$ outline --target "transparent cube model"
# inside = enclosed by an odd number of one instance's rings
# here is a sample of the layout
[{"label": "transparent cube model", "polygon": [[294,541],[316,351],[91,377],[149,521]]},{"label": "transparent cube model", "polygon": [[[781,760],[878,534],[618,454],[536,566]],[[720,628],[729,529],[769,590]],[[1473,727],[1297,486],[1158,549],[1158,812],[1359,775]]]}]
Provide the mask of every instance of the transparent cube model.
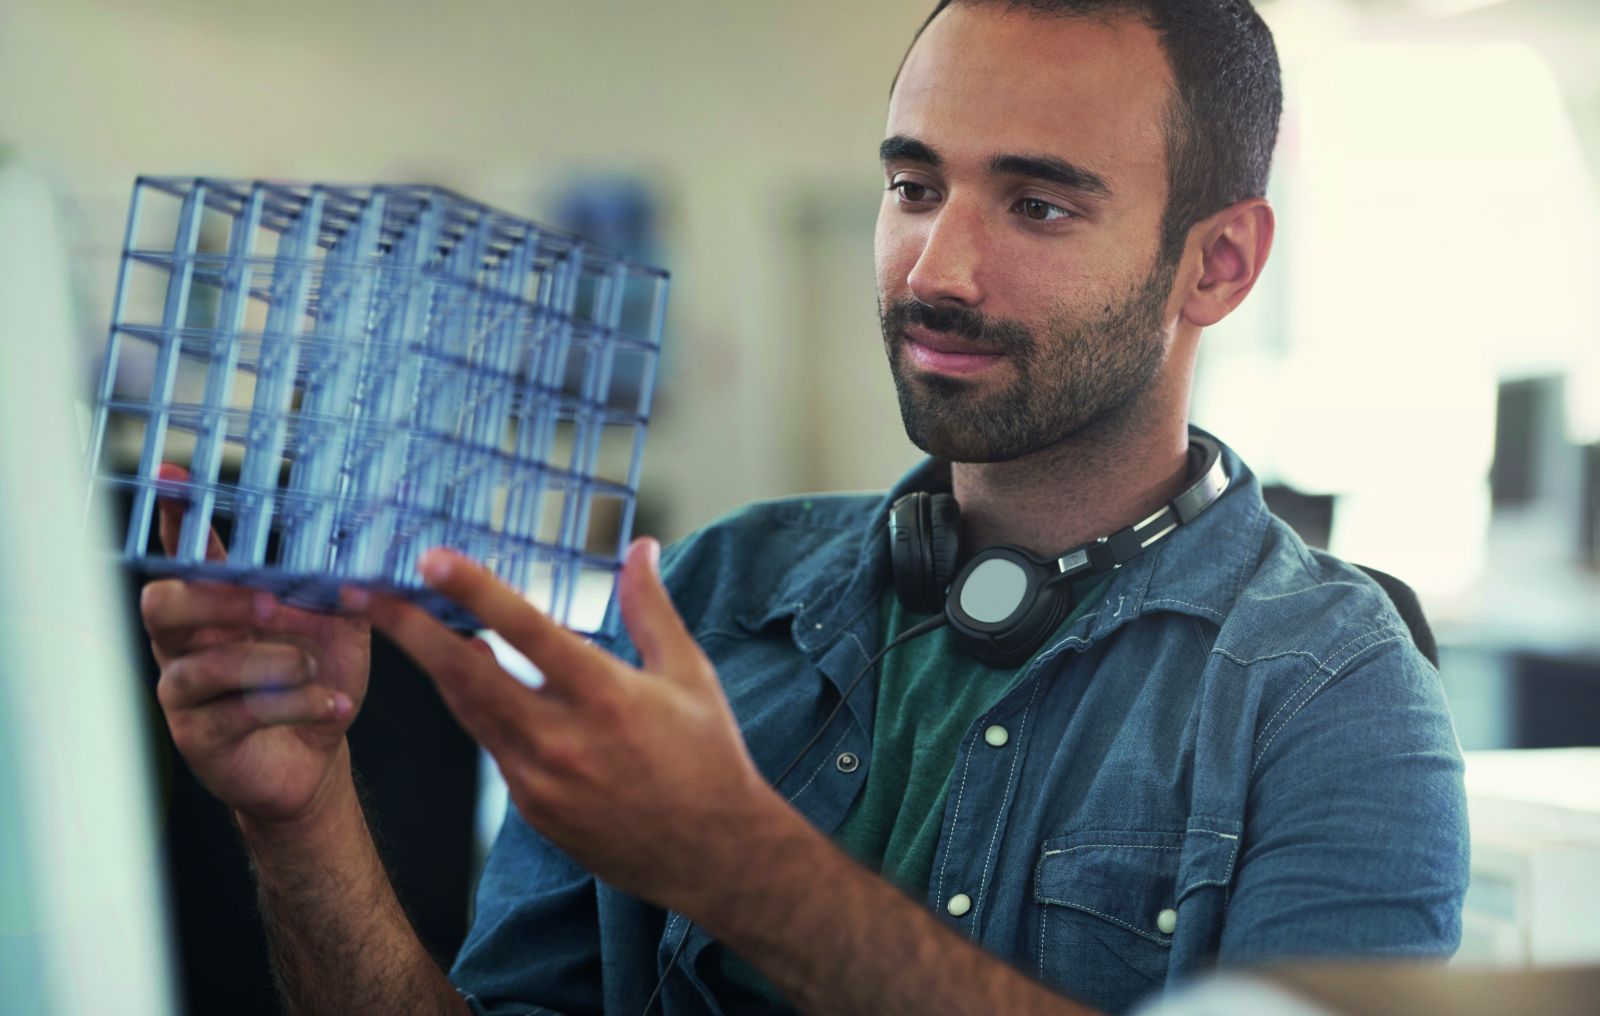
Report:
[{"label": "transparent cube model", "polygon": [[[430,546],[451,546],[478,560],[565,624],[580,588],[608,592],[632,526],[667,289],[666,272],[430,186],[356,187],[142,177],[134,189],[89,453],[97,496],[119,492],[132,503],[122,557],[148,573],[238,583],[271,590],[290,603],[331,609],[343,583],[403,593],[452,623],[470,626],[473,619],[420,585],[414,562]],[[164,553],[156,529],[158,496],[186,505],[174,553]],[[223,535],[225,558],[207,551],[213,525]],[[160,473],[163,462],[187,467],[187,481]]]}]

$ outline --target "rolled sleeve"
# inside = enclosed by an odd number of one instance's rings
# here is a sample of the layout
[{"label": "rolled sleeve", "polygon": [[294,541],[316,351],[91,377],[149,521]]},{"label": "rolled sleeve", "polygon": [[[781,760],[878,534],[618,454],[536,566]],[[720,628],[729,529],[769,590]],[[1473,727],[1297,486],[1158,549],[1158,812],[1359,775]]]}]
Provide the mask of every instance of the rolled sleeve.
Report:
[{"label": "rolled sleeve", "polygon": [[597,1013],[602,1011],[601,947],[596,886],[594,877],[526,825],[514,808],[510,808],[480,880],[476,896],[476,911],[471,929],[449,976],[476,1013],[492,1016],[555,1013]]}]

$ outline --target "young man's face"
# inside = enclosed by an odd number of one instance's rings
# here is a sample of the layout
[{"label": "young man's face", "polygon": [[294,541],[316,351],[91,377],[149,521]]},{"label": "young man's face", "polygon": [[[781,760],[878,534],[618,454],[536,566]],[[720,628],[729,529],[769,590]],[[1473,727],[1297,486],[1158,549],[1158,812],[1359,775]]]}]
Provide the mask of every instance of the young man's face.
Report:
[{"label": "young man's face", "polygon": [[909,436],[925,452],[954,461],[1004,461],[1054,444],[1096,424],[1113,426],[1135,407],[1165,364],[1173,317],[1166,311],[1175,265],[1158,263],[1160,224],[1168,190],[1163,125],[1171,89],[1171,72],[1154,32],[1136,18],[1051,18],[958,4],[937,17],[909,53],[891,98],[883,153],[886,190],[877,222],[875,253],[882,330]]}]

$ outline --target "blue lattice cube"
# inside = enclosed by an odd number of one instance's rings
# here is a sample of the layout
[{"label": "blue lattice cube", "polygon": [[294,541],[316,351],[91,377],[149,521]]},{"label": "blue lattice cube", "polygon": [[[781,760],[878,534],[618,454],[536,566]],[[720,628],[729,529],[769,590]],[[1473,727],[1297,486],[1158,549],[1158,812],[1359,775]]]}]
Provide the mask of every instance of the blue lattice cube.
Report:
[{"label": "blue lattice cube", "polygon": [[[339,585],[354,584],[407,595],[454,624],[474,621],[421,586],[413,565],[424,549],[449,545],[477,559],[565,624],[579,583],[614,575],[631,530],[667,290],[665,271],[426,185],[357,187],[141,177],[134,189],[90,451],[95,489],[125,488],[133,505],[122,557],[147,572],[243,584],[272,590],[288,602],[324,609],[336,606]],[[175,552],[164,554],[154,526],[157,496],[186,503]],[[206,560],[212,525],[226,532],[226,560]],[[159,477],[163,461],[188,467],[187,482]]]}]

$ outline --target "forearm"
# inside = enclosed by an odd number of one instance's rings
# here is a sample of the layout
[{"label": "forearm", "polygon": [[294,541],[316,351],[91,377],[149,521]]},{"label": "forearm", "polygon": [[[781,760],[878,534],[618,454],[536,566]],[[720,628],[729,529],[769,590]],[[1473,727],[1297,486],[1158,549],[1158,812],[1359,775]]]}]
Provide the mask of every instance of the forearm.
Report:
[{"label": "forearm", "polygon": [[274,970],[287,1011],[298,1015],[375,1013],[464,1014],[469,1010],[415,934],[393,890],[374,846],[347,765],[328,789],[314,816],[293,828],[260,826],[241,816],[237,819],[253,864]]},{"label": "forearm", "polygon": [[1078,1016],[1092,1011],[1054,993],[945,927],[921,906],[846,856],[792,810],[759,852],[760,862],[735,879],[735,887],[707,904],[700,922],[715,936],[763,972],[801,1011],[836,1014],[909,1014],[995,1012],[1049,1013]]}]

